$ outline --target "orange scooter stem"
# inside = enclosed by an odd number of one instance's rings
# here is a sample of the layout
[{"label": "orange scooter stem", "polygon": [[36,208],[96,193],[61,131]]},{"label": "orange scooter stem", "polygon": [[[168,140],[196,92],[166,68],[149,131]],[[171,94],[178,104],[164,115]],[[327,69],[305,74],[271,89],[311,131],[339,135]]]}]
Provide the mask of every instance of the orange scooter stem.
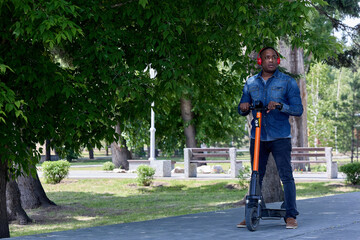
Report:
[{"label": "orange scooter stem", "polygon": [[262,115],[261,111],[258,111],[256,114],[255,125],[256,129],[255,130],[255,141],[254,152],[253,167],[253,171],[258,171],[259,165],[259,159],[260,145],[261,123]]}]

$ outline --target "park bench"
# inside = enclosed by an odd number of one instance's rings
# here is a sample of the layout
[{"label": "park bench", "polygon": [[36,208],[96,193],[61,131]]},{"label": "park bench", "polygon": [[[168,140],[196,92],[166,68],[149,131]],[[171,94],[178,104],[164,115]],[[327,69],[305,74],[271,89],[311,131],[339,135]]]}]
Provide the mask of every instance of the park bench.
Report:
[{"label": "park bench", "polygon": [[[326,163],[326,167],[327,177],[330,179],[337,178],[338,170],[337,162],[333,161],[332,156],[332,148],[330,147],[293,147],[292,150],[291,155],[292,161],[291,159],[292,164],[301,163],[309,164],[318,163]],[[296,158],[309,158],[307,159],[303,159],[299,160]]]},{"label": "park bench", "polygon": [[[242,168],[242,161],[236,161],[236,148],[184,148],[184,173],[186,178],[193,177],[197,177],[197,169],[198,163],[230,163],[231,177],[236,178],[240,169]],[[221,157],[226,159],[224,160],[206,160],[206,158],[210,158],[213,157]],[[199,160],[203,158],[204,160]]]},{"label": "park bench", "polygon": [[[232,178],[236,178],[239,170],[242,168],[242,160],[236,160],[236,148],[184,148],[184,173],[186,178],[193,177],[197,177],[197,169],[198,163],[230,163],[231,175]],[[293,147],[291,154],[292,160],[292,164],[301,163],[311,164],[318,163],[326,163],[326,167],[327,177],[330,179],[337,178],[338,173],[338,169],[337,162],[333,161],[332,154],[332,147],[320,147],[316,148],[312,147]],[[199,158],[208,158],[211,157],[223,157],[227,160],[199,160]],[[306,159],[297,160],[300,158],[308,158]]]}]

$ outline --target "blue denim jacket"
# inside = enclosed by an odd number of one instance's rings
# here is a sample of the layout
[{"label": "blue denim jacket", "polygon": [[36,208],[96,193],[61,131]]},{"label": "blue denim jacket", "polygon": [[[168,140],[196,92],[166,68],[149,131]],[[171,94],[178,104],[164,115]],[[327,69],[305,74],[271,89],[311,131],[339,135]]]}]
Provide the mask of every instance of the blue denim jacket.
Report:
[{"label": "blue denim jacket", "polygon": [[[268,113],[263,112],[261,125],[262,129],[261,134],[261,140],[265,141],[283,138],[291,137],[291,130],[289,120],[289,116],[301,116],[303,112],[303,108],[300,95],[300,91],[296,82],[293,78],[281,72],[277,69],[271,78],[268,79],[265,84],[260,71],[260,73],[248,79],[244,86],[241,100],[238,107],[238,112],[244,116],[248,115],[250,111],[246,112],[242,112],[240,109],[240,103],[244,103],[247,102],[251,104],[255,101],[260,100],[266,107],[270,101],[278,102],[283,104],[282,110],[273,110]],[[255,125],[253,119],[252,124],[251,137],[255,138]],[[253,110],[253,116],[256,116],[256,112]]]}]

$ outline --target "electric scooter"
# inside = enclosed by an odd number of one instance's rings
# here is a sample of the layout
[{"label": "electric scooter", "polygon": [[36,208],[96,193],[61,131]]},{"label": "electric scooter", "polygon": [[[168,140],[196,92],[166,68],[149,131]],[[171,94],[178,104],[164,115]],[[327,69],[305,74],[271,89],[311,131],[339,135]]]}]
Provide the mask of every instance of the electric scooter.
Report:
[{"label": "electric scooter", "polygon": [[260,137],[261,133],[261,128],[262,112],[268,110],[266,105],[264,108],[262,101],[255,101],[253,105],[254,106],[250,106],[250,110],[256,110],[255,127],[255,140],[253,161],[252,168],[252,172],[250,182],[250,186],[249,193],[246,197],[245,214],[245,219],[248,230],[255,231],[258,226],[261,219],[280,219],[285,217],[286,211],[284,208],[284,203],[282,204],[281,209],[271,209],[267,208],[262,196],[259,181],[259,174],[258,170],[259,164]]}]

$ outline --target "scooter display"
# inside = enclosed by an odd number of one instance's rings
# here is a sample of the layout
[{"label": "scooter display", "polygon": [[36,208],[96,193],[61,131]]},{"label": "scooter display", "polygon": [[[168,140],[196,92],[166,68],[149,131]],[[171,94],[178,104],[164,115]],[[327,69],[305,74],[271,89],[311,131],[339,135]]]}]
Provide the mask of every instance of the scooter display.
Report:
[{"label": "scooter display", "polygon": [[280,219],[285,217],[286,211],[284,208],[284,203],[282,204],[281,209],[271,209],[267,208],[262,196],[259,181],[259,159],[260,143],[261,129],[262,113],[268,110],[266,105],[264,107],[262,101],[255,101],[251,107],[250,105],[250,110],[256,110],[255,127],[255,140],[253,161],[251,178],[250,180],[249,193],[246,197],[245,214],[245,219],[248,230],[255,231],[259,225],[260,219],[266,220],[267,219]]}]

